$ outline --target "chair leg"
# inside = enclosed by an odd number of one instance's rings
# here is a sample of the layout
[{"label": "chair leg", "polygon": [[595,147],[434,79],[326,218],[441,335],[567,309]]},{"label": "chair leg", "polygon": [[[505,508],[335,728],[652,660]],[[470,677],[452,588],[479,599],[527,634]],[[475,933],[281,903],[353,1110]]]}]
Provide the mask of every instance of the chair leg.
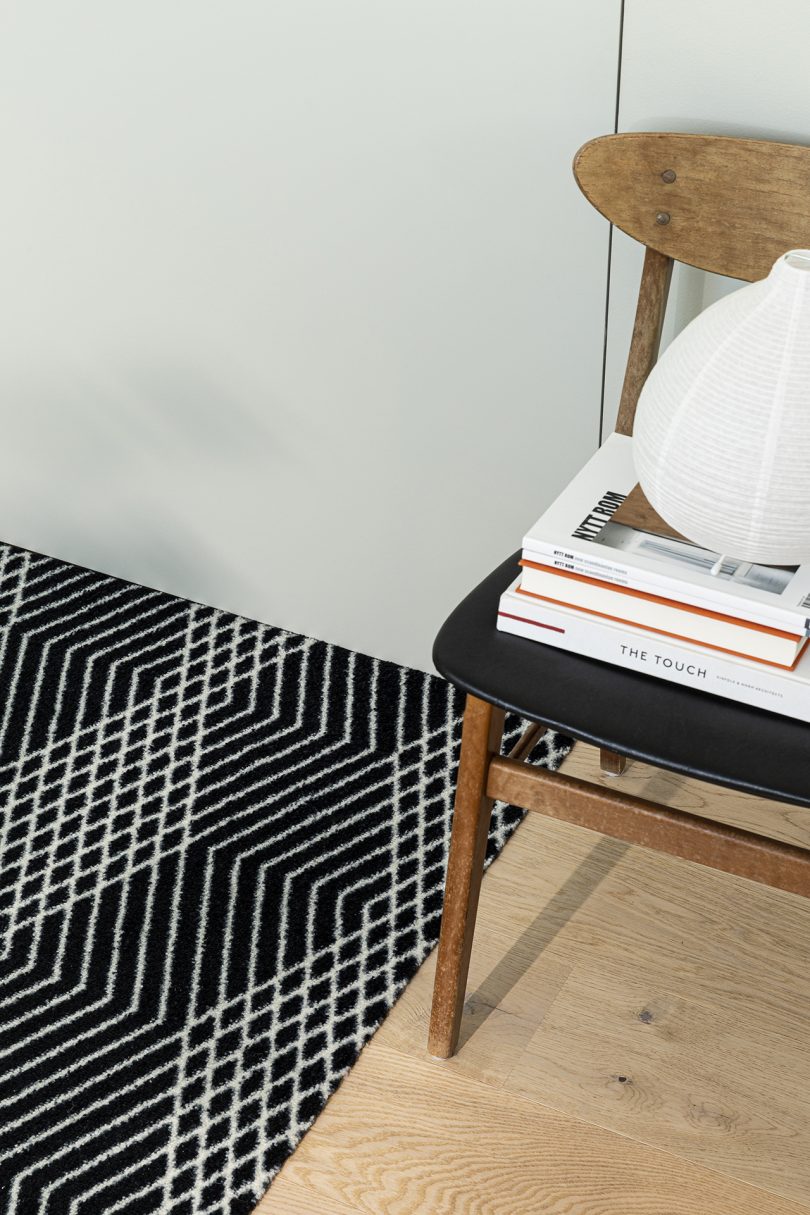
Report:
[{"label": "chair leg", "polygon": [[600,769],[603,774],[614,776],[621,776],[626,767],[627,759],[625,756],[603,747],[600,750]]},{"label": "chair leg", "polygon": [[488,833],[493,802],[485,794],[490,758],[500,752],[504,719],[504,711],[474,696],[468,696],[463,720],[461,753],[457,782],[449,858],[427,1051],[436,1057],[449,1058],[455,1051],[458,1039]]}]

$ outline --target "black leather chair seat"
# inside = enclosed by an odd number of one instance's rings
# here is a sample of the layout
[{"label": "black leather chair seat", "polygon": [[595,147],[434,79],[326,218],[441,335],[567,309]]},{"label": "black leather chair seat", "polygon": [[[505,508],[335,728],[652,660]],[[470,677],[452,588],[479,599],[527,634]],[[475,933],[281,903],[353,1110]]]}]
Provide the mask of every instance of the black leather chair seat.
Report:
[{"label": "black leather chair seat", "polygon": [[671,770],[744,791],[810,807],[810,725],[549,647],[543,644],[499,632],[495,625],[499,596],[517,574],[518,552],[493,571],[456,609],[443,626],[434,645],[433,658],[438,671],[461,690],[574,737]]}]

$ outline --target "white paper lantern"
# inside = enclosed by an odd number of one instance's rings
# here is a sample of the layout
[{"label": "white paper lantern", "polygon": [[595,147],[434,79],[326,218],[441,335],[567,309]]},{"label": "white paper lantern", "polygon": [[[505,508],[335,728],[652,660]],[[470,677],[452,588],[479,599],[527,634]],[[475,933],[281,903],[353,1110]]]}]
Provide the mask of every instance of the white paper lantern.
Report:
[{"label": "white paper lantern", "polygon": [[766,279],[745,286],[706,309],[677,336],[654,367],[640,396],[634,429],[634,460],[643,492],[662,518],[687,538],[715,552],[747,561],[794,566],[810,559],[810,250],[793,250],[777,260]]}]

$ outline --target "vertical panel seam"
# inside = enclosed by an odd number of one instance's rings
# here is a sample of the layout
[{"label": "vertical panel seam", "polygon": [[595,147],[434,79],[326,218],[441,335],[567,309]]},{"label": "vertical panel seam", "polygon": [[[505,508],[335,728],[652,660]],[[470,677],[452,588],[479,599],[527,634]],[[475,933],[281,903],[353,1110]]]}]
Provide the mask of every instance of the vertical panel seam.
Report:
[{"label": "vertical panel seam", "polygon": [[[608,234],[603,342],[600,400],[597,446],[601,445],[603,438],[605,400],[610,294],[612,261],[613,225],[610,223]],[[624,32],[625,0],[620,0],[616,82],[613,132],[618,134],[622,70],[623,36]]]}]

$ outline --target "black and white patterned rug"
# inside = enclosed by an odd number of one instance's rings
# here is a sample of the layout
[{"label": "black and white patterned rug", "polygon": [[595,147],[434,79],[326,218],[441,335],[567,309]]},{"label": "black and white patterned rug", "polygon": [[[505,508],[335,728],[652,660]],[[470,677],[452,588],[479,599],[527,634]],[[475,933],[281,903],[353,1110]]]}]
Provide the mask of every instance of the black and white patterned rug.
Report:
[{"label": "black and white patterned rug", "polygon": [[[440,679],[0,544],[0,1190],[3,1215],[205,1215],[247,1215],[437,940],[460,723],[461,698]],[[500,807],[494,816],[489,855],[494,856],[520,820],[519,811]],[[556,763],[565,752],[563,739],[546,743],[545,762]]]}]

